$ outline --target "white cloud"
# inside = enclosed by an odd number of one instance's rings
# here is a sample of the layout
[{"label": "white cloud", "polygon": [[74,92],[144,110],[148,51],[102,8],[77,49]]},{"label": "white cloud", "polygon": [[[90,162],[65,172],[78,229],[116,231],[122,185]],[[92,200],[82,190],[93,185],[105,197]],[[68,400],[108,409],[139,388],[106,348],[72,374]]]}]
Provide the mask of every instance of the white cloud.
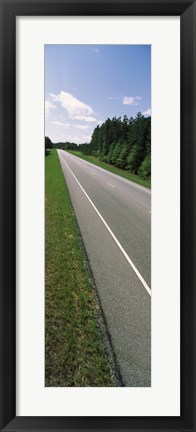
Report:
[{"label": "white cloud", "polygon": [[91,138],[90,134],[89,136],[84,135],[86,136],[77,136],[71,135],[73,136],[68,136],[66,139],[67,141],[72,142],[79,144],[85,143],[89,143],[91,139]]},{"label": "white cloud", "polygon": [[149,108],[145,111],[141,113],[145,116],[151,116],[151,109]]},{"label": "white cloud", "polygon": [[100,49],[96,48],[93,48],[93,52],[98,53],[100,53]]},{"label": "white cloud", "polygon": [[52,121],[51,123],[55,125],[57,127],[63,127],[67,128],[71,126],[70,125],[69,123],[65,123],[57,121]]},{"label": "white cloud", "polygon": [[105,100],[113,100],[120,99],[123,97],[121,96],[109,96],[105,98],[107,99]]},{"label": "white cloud", "polygon": [[70,142],[76,143],[79,144],[83,143],[84,141],[82,137],[74,136],[68,136],[66,140]]},{"label": "white cloud", "polygon": [[74,116],[70,117],[75,120],[79,120],[89,122],[96,122],[97,120],[96,118],[89,116],[84,116],[78,115],[80,116],[76,116],[72,117]]},{"label": "white cloud", "polygon": [[90,142],[91,138],[91,135],[87,135],[89,136],[85,136],[82,138],[86,141],[84,142]]},{"label": "white cloud", "polygon": [[137,106],[138,105],[138,101],[142,99],[141,98],[140,96],[132,97],[134,96],[125,96],[122,101],[123,105]]},{"label": "white cloud", "polygon": [[48,116],[50,112],[50,110],[56,109],[56,106],[50,102],[46,100],[45,101],[45,112],[46,116]]},{"label": "white cloud", "polygon": [[86,125],[82,125],[76,124],[78,125],[73,125],[73,127],[81,130],[86,130],[90,128],[91,126]]},{"label": "white cloud", "polygon": [[87,121],[93,121],[91,120],[85,120],[89,118],[93,119],[92,118],[92,114],[94,113],[92,107],[76,98],[70,93],[66,93],[68,92],[61,91],[60,93],[56,95],[54,94],[50,94],[51,99],[55,102],[59,102],[63,108],[67,111],[70,118],[75,119],[79,119]]},{"label": "white cloud", "polygon": [[59,132],[58,135],[56,135],[52,133],[50,133],[49,136],[53,143],[62,142],[64,142],[65,141],[64,136],[61,132],[61,135]]},{"label": "white cloud", "polygon": [[76,136],[68,136],[66,140],[70,142],[80,143],[79,142],[81,143],[82,142],[80,137]]}]

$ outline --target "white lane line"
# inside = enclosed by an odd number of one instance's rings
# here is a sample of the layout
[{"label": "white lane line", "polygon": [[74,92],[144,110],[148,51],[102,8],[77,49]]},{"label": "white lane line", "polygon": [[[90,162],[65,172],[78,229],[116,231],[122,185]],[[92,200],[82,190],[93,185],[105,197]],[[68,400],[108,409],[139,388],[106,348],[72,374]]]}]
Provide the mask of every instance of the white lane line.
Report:
[{"label": "white lane line", "polygon": [[110,187],[115,188],[115,186],[108,182],[109,183],[107,183]]},{"label": "white lane line", "polygon": [[118,240],[104,219],[90,198],[78,180],[69,166],[65,160],[61,157],[61,159],[67,167],[80,187],[83,192],[89,201],[100,218],[108,230],[114,240],[123,254],[126,259],[131,266],[134,271],[138,277],[144,287],[150,296],[151,296],[151,290],[138,270]]}]

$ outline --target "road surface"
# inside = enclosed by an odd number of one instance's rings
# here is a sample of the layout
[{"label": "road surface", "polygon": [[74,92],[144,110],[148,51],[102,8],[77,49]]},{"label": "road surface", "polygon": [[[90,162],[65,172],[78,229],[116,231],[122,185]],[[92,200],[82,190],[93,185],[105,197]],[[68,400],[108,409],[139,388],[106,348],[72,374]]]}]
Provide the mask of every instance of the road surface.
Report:
[{"label": "road surface", "polygon": [[95,282],[115,354],[119,365],[124,385],[132,387],[151,387],[151,291],[150,287],[151,277],[151,194],[150,190],[85,161],[62,150],[58,150],[58,154],[82,236]]}]

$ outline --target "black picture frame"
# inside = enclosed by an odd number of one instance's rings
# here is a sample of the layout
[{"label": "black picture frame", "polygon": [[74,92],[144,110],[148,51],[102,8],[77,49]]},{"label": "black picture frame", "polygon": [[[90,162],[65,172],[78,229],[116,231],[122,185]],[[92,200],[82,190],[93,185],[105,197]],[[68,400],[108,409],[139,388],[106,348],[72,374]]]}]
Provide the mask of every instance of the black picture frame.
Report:
[{"label": "black picture frame", "polygon": [[[30,431],[109,430],[176,431],[196,431],[196,349],[196,268],[194,261],[196,250],[195,246],[196,232],[195,216],[196,204],[196,148],[195,144],[196,126],[196,0],[149,0],[106,1],[26,0],[0,0],[0,28],[1,32],[0,41],[1,45],[0,50],[0,117],[1,123],[0,162],[0,276],[0,318],[1,322],[0,331],[0,430],[9,431]],[[181,289],[181,415],[177,417],[16,417],[15,411],[16,403],[16,342],[15,327],[16,313],[15,309],[16,301],[16,192],[15,188],[16,180],[16,93],[15,68],[16,54],[16,16],[64,16],[112,15],[153,16],[180,16],[181,24]]]}]

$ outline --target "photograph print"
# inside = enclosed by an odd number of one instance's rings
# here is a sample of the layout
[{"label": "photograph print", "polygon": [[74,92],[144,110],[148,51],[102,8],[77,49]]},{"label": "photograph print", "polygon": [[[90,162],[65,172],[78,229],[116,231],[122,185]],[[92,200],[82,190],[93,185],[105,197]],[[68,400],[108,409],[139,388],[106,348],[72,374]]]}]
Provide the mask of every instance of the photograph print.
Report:
[{"label": "photograph print", "polygon": [[151,45],[76,45],[45,45],[45,237],[45,387],[151,387]]}]

